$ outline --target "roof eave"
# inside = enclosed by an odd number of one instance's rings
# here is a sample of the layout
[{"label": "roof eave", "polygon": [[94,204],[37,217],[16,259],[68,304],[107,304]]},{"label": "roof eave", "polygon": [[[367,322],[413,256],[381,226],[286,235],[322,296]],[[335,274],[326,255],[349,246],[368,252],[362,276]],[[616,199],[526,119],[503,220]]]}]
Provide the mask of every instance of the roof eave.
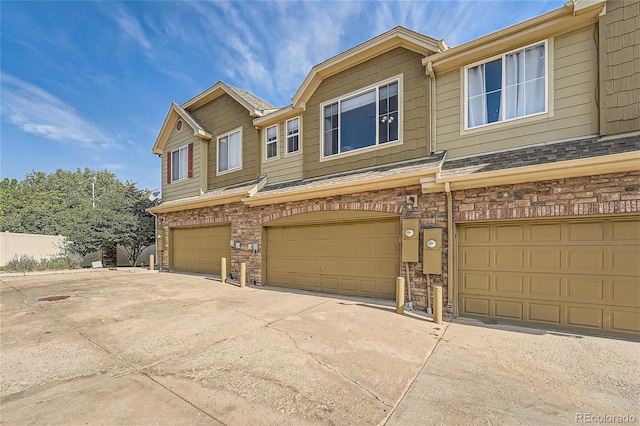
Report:
[{"label": "roof eave", "polygon": [[213,136],[198,124],[189,113],[188,113],[181,107],[175,103],[172,103],[168,112],[164,120],[159,133],[152,149],[152,154],[161,155],[164,153],[164,147],[170,135],[174,120],[178,117],[182,118],[193,130],[195,136],[203,139],[210,140]]}]

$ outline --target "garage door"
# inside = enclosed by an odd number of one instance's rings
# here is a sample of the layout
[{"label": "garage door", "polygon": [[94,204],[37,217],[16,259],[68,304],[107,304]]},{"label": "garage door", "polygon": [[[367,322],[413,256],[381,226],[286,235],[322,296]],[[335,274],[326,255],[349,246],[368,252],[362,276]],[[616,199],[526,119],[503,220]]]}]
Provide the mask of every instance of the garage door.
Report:
[{"label": "garage door", "polygon": [[185,228],[173,228],[171,233],[170,248],[171,264],[169,269],[180,271],[219,274],[221,266],[220,258],[225,257],[230,263],[231,255],[230,249],[231,229],[230,225],[222,226]]},{"label": "garage door", "polygon": [[318,291],[395,299],[395,282],[399,272],[400,256],[400,223],[398,218],[382,220],[267,228],[267,281],[270,285]]},{"label": "garage door", "polygon": [[603,332],[624,335],[640,335],[640,219],[614,219],[602,220],[571,220],[462,225],[458,233],[458,315],[524,322],[588,331]]}]

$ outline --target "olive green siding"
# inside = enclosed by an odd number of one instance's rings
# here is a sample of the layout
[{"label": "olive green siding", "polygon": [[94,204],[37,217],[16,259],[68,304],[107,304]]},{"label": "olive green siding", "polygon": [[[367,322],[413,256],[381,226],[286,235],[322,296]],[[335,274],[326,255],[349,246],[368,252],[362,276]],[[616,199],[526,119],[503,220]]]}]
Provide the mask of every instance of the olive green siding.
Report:
[{"label": "olive green siding", "polygon": [[[248,181],[257,178],[259,174],[259,151],[257,137],[257,132],[247,109],[234,100],[231,96],[225,94],[190,112],[211,132],[213,137],[209,143],[208,174],[208,189],[213,189]],[[217,175],[217,138],[242,126],[242,170]]]},{"label": "olive green siding", "polygon": [[[308,178],[423,157],[429,154],[428,80],[421,62],[423,55],[401,48],[397,48],[325,79],[316,90],[307,103],[303,118],[303,136],[304,178]],[[320,143],[321,139],[320,104],[398,75],[402,75],[402,118],[403,122],[402,145],[345,156],[338,155],[321,161]]]},{"label": "olive green siding", "polygon": [[604,45],[601,51],[605,65],[603,82],[605,91],[603,98],[604,105],[603,112],[603,134],[615,134],[631,132],[640,130],[640,1],[608,1],[607,6],[607,12],[604,18]]},{"label": "olive green siding", "polygon": [[[174,124],[162,156],[162,197],[164,202],[200,195],[200,184],[201,146],[200,139],[193,135],[193,130],[185,122],[181,131],[177,131]],[[186,146],[193,142],[193,177],[167,183],[167,158],[171,152]]]},{"label": "olive green siding", "polygon": [[539,143],[573,138],[598,133],[598,111],[595,92],[597,81],[597,54],[593,25],[549,40],[548,48],[550,52],[549,59],[550,69],[548,114],[518,119],[509,122],[492,124],[482,128],[464,131],[463,68],[436,77],[436,150],[447,150],[447,157],[452,158],[506,149]]},{"label": "olive green siding", "polygon": [[[262,170],[262,174],[267,176],[267,183],[275,183],[301,179],[303,175],[302,132],[299,136],[300,150],[294,154],[286,154],[286,120],[278,123],[278,146],[279,158],[269,160],[265,160],[265,154],[266,148],[264,136],[266,130],[264,129],[259,134],[261,146]],[[302,117],[300,117],[300,125],[302,128]]]}]

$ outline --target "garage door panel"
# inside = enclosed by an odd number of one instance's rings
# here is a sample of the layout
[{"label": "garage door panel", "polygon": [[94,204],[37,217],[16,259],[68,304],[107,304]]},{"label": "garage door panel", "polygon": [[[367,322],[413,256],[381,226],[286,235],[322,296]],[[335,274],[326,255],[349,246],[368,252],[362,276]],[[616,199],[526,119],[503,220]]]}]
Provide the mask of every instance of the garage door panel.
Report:
[{"label": "garage door panel", "polygon": [[[399,273],[400,253],[400,224],[398,218],[381,220],[298,225],[287,227],[275,227],[267,229],[267,284],[280,286],[279,277],[283,272],[294,271],[299,275],[306,277],[307,289],[348,294],[358,294],[388,298],[395,298],[395,280]],[[301,243],[295,245],[291,242]]]},{"label": "garage door panel", "polygon": [[640,275],[640,247],[636,246],[632,247],[622,247],[611,249],[611,270],[617,274],[635,274]]},{"label": "garage door panel", "polygon": [[640,239],[640,222],[636,221],[612,221],[612,235],[611,239],[614,241],[625,241],[633,243],[637,243]]},{"label": "garage door panel", "polygon": [[230,260],[231,256],[229,244],[231,233],[231,229],[230,225],[224,225],[222,226],[184,228],[172,228],[170,236],[170,268],[173,270],[204,273],[220,273],[220,259],[224,257]]},{"label": "garage door panel", "polygon": [[629,277],[610,277],[610,303],[617,306],[624,306],[640,308],[640,286],[637,279]]},{"label": "garage door panel", "polygon": [[542,248],[533,248],[528,251],[528,265],[531,270],[544,271],[558,271],[562,269],[562,250],[556,247],[546,247]]},{"label": "garage door panel", "polygon": [[528,277],[529,288],[528,297],[536,299],[560,298],[562,294],[562,281],[560,277],[541,274],[529,276]]},{"label": "garage door panel", "polygon": [[500,299],[494,301],[494,317],[512,320],[523,320],[524,304],[523,302],[514,301],[508,300],[498,300]]},{"label": "garage door panel", "polygon": [[498,269],[515,271],[513,270],[522,270],[525,265],[525,250],[516,248],[508,247],[510,248],[500,248],[494,250],[495,261],[494,266]]},{"label": "garage door panel", "polygon": [[577,223],[567,223],[567,241],[572,242],[590,242],[601,243],[604,239],[604,224],[601,222],[581,222]]},{"label": "garage door panel", "polygon": [[613,308],[611,314],[611,322],[610,326],[612,330],[624,333],[640,334],[640,317],[635,309]]},{"label": "garage door panel", "polygon": [[[570,219],[547,221],[522,221],[498,224],[468,224],[460,226],[458,246],[458,313],[462,315],[505,319],[551,325],[567,328],[637,336],[640,330],[640,219],[605,218],[601,219]],[[520,235],[524,236],[522,243],[517,241]],[[523,254],[524,264],[519,263]]]},{"label": "garage door panel", "polygon": [[558,305],[545,304],[528,302],[528,316],[525,320],[552,325],[559,325],[562,323],[561,318],[561,307]]}]

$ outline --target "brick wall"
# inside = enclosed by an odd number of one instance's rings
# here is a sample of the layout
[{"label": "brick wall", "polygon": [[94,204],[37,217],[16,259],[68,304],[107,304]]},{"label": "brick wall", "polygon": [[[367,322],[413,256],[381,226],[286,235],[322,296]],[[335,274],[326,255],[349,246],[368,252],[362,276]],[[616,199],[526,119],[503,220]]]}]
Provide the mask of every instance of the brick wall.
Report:
[{"label": "brick wall", "polygon": [[[162,215],[165,234],[169,235],[169,228],[184,226],[198,226],[231,223],[232,239],[241,241],[242,249],[232,251],[230,271],[234,276],[238,275],[241,261],[247,263],[247,281],[252,284],[262,284],[261,272],[263,252],[255,254],[248,250],[248,243],[261,243],[263,225],[280,218],[317,211],[358,210],[394,213],[403,218],[420,218],[421,229],[438,228],[443,230],[443,242],[442,275],[430,275],[431,285],[442,285],[445,304],[448,296],[446,291],[449,249],[447,227],[447,202],[445,193],[421,194],[420,185],[407,187],[367,192],[258,207],[250,207],[240,203],[172,213]],[[633,213],[640,211],[640,172],[624,173],[497,186],[453,192],[453,210],[455,222],[510,219]],[[422,271],[422,261],[409,265],[414,307],[424,309],[427,304],[427,278]],[[418,196],[418,206],[411,211],[406,210],[407,195]],[[164,238],[163,265],[168,265],[168,239]],[[406,272],[403,264],[400,273],[406,278]],[[450,312],[453,306],[446,306]]]}]

